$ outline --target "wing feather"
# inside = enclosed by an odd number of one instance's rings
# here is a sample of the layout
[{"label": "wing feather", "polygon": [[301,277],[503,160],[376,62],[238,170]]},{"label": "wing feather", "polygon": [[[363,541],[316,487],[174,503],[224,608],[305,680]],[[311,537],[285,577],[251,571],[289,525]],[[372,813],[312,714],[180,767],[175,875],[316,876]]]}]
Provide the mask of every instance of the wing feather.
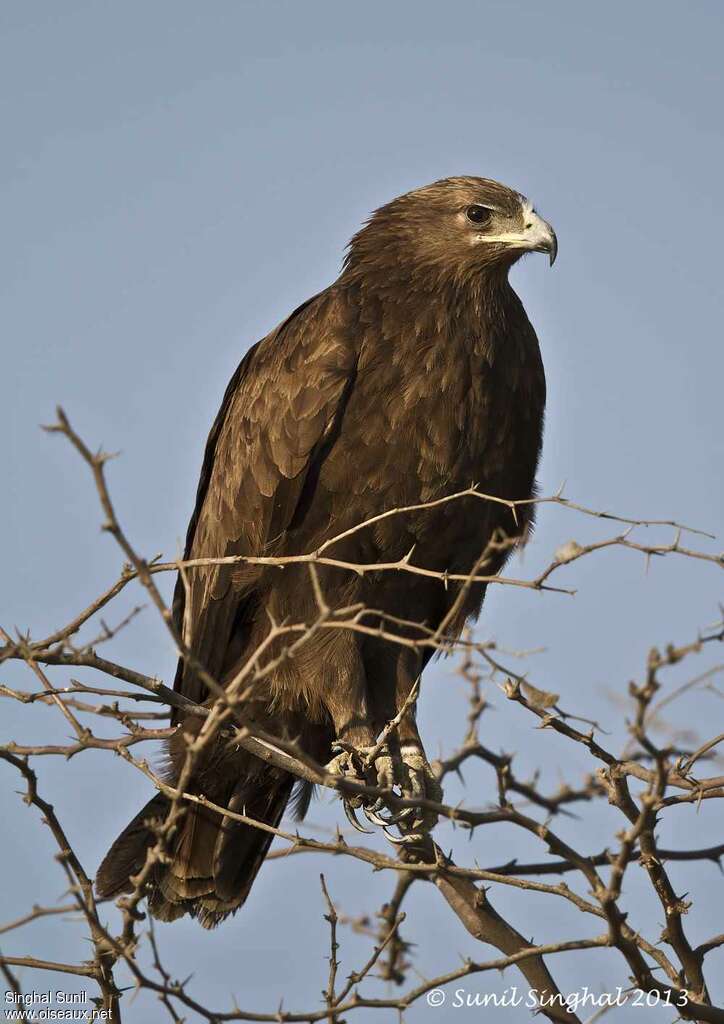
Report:
[{"label": "wing feather", "polygon": [[[295,518],[306,481],[313,479],[334,435],[354,380],[356,356],[347,338],[339,299],[331,288],[299,308],[279,327],[250,350],[239,365],[227,389],[207,443],[195,507],[187,534],[185,559],[265,554],[271,541],[277,542]],[[194,568],[187,571],[187,589],[179,577],[174,596],[174,616],[179,630],[185,622],[184,641],[212,675],[219,679],[233,626],[243,603],[252,600],[262,569],[241,564]],[[174,689],[199,702],[205,698],[205,688],[180,658]]]}]

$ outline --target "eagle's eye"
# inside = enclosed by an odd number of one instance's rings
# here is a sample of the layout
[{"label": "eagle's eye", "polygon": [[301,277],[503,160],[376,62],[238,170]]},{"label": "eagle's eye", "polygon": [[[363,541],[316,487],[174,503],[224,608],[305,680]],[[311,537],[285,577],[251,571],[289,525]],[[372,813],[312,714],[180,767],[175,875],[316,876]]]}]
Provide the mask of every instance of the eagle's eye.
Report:
[{"label": "eagle's eye", "polygon": [[490,219],[492,211],[487,207],[477,204],[473,204],[467,208],[466,213],[468,220],[478,225],[486,223]]}]

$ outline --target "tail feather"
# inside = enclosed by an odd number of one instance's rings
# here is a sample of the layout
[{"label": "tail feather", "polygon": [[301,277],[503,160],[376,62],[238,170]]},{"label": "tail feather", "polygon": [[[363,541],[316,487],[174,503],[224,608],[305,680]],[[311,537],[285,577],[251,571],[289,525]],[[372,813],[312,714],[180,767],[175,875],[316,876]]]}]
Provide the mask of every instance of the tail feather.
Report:
[{"label": "tail feather", "polygon": [[[243,905],[271,844],[273,833],[243,823],[198,804],[190,804],[170,845],[168,862],[154,867],[149,889],[149,910],[159,920],[172,921],[186,914],[196,917],[205,928],[212,928]],[[139,813],[115,841],[101,864],[96,879],[96,891],[100,897],[111,897],[132,889],[129,879],[143,867],[148,849],[155,841],[152,820],[164,819],[170,801],[158,793]],[[234,783],[231,793],[216,796],[215,802],[273,827],[278,826],[291,793],[293,781],[290,776],[275,771],[267,773],[262,781],[256,773],[251,787],[249,777]]]},{"label": "tail feather", "polygon": [[138,874],[145,863],[147,849],[154,841],[154,834],[150,824],[154,821],[162,821],[166,816],[169,806],[169,800],[160,792],[154,796],[132,820],[115,841],[101,863],[96,876],[96,891],[101,898],[114,897],[125,891],[131,891],[130,877]]},{"label": "tail feather", "polygon": [[[227,901],[238,899],[244,901],[273,840],[273,833],[245,825],[232,818],[224,817],[214,851],[213,874],[216,884],[216,894],[220,900]],[[255,794],[254,800],[250,803],[243,783],[237,785],[228,804],[229,811],[242,813],[276,828],[280,821],[292,791],[292,781],[289,777],[283,784]]]}]

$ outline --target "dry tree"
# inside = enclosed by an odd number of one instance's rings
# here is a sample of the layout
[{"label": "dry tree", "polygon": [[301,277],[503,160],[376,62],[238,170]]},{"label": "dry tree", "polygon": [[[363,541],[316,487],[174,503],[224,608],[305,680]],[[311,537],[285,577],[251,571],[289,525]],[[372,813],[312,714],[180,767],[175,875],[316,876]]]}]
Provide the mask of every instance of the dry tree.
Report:
[{"label": "dry tree", "polygon": [[[60,409],[53,430],[71,443],[92,474],[106,530],[126,560],[117,579],[83,610],[44,638],[2,629],[1,661],[23,663],[29,684],[0,685],[0,697],[22,705],[23,740],[5,734],[0,751],[6,787],[21,783],[21,797],[49,828],[67,885],[62,901],[51,904],[55,882],[38,892],[22,877],[12,885],[27,889],[29,911],[0,925],[0,962],[7,988],[4,1007],[9,1019],[40,1019],[34,971],[94,987],[86,1018],[57,1016],[53,1019],[137,1020],[133,992],[150,992],[171,1020],[324,1021],[401,1017],[419,1007],[492,1007],[516,1020],[536,1007],[549,1020],[573,1023],[619,1013],[623,1006],[656,1010],[656,1019],[724,1022],[724,1006],[716,1006],[716,957],[724,945],[724,933],[694,942],[687,916],[698,899],[723,905],[721,882],[697,884],[702,863],[721,864],[724,841],[703,846],[683,840],[676,848],[663,848],[658,837],[663,822],[687,805],[721,833],[724,780],[718,751],[724,734],[701,713],[685,725],[708,729],[705,736],[676,722],[677,701],[706,693],[720,700],[716,656],[724,631],[721,621],[651,653],[625,696],[626,737],[614,745],[596,722],[586,720],[537,682],[521,655],[468,631],[459,640],[424,627],[412,638],[404,620],[384,620],[365,607],[329,608],[316,567],[329,564],[349,573],[383,572],[434,575],[442,586],[480,582],[527,591],[571,593],[569,566],[602,552],[629,551],[634,558],[700,561],[708,572],[723,567],[724,556],[709,550],[711,537],[672,521],[633,519],[575,504],[560,493],[531,500],[575,518],[579,530],[596,521],[614,532],[585,543],[570,540],[532,577],[485,576],[487,550],[464,580],[415,564],[408,558],[386,564],[354,565],[334,558],[334,537],[317,550],[283,558],[232,559],[306,566],[318,613],[313,621],[274,623],[267,640],[225,689],[200,665],[196,666],[213,699],[197,706],[153,675],[98,653],[134,624],[141,606],[126,607],[116,626],[108,626],[108,610],[134,584],[141,587],[178,653],[188,657],[159,581],[179,571],[182,579],[210,560],[148,559],[139,553],[117,517],[106,476],[107,454],[91,452]],[[224,992],[211,1007],[195,990],[195,981],[178,981],[144,905],[154,866],[163,860],[177,824],[191,801],[275,835],[269,862],[314,854],[321,873],[320,908],[329,928],[328,967],[319,1004],[299,1009],[281,980],[264,1011],[241,1008]],[[466,694],[458,744],[433,762],[437,781],[446,784],[477,763],[491,770],[484,808],[458,803],[417,800],[329,772],[287,739],[264,733],[244,716],[254,686],[319,630],[343,630],[381,633],[387,641],[445,653]],[[321,789],[353,798],[375,797],[393,812],[420,805],[443,824],[410,843],[390,844],[380,830],[360,841],[338,827],[332,836],[283,824],[277,828],[216,804],[185,786],[205,745],[220,738]],[[82,863],[62,818],[69,807],[53,807],[44,792],[48,761],[59,776],[69,760],[94,749],[120,758],[169,798],[167,815],[153,823],[154,840],[128,894],[112,903],[95,898],[92,865]],[[419,976],[414,947],[425,933],[410,896],[426,882],[444,897],[436,912],[452,914],[481,948],[478,955],[447,963],[433,978]],[[494,748],[491,703],[512,711],[522,747],[534,724],[549,745],[561,780],[553,790],[544,771],[523,778],[511,756]],[[373,871],[389,878],[389,896],[380,909],[350,916],[342,910],[331,881],[332,857],[354,862],[360,875]],[[176,785],[171,786],[141,750],[173,733],[168,718],[174,707],[203,720]],[[69,919],[83,921],[91,952],[61,962],[14,951],[32,942],[23,929],[42,918],[65,930]],[[496,910],[512,891],[524,900],[544,899],[550,926],[537,942],[528,938],[524,920]],[[604,992],[589,983],[586,955],[603,948],[616,956],[617,985]],[[344,928],[365,940],[369,955],[353,970],[340,971]],[[490,828],[506,824],[507,861],[482,867]],[[55,710],[54,743],[32,742],[35,712],[41,705]],[[590,847],[602,803],[608,805],[617,822],[602,850]],[[634,904],[625,898],[634,865],[649,888]],[[576,987],[558,985],[553,978],[571,957]],[[565,939],[553,922],[563,906],[575,925]],[[498,500],[471,488],[441,500]],[[454,826],[454,851],[443,848],[437,833]],[[650,543],[646,529],[668,532],[664,542]],[[399,715],[382,730],[381,745],[399,725]],[[90,670],[92,683],[73,678],[73,669]],[[532,842],[541,850],[534,860],[523,855]],[[681,869],[688,867],[687,893],[681,891]],[[100,735],[97,723],[114,728],[111,736]],[[410,510],[399,507],[382,515],[406,515]],[[518,538],[496,538],[494,544],[513,544]],[[504,970],[507,987],[495,986]]]}]

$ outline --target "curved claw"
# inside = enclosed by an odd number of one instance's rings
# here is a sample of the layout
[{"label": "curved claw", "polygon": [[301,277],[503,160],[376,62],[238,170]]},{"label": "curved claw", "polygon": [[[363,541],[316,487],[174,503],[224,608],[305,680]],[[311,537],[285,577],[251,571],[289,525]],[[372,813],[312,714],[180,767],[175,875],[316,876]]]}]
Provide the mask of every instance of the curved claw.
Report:
[{"label": "curved claw", "polygon": [[363,806],[363,811],[367,819],[372,823],[380,827],[384,828],[390,823],[385,819],[372,807]]},{"label": "curved claw", "polygon": [[371,808],[364,808],[366,817],[375,824],[384,828],[390,827],[408,819],[417,812],[417,808],[413,807],[407,807],[397,812],[389,812],[383,815]]},{"label": "curved claw", "polygon": [[406,833],[400,836],[396,836],[390,833],[387,827],[384,827],[383,830],[388,840],[396,845],[406,845],[422,841],[422,837],[420,833]]},{"label": "curved claw", "polygon": [[388,824],[392,825],[404,821],[417,813],[420,809],[410,806],[412,807],[406,807],[395,813],[390,815],[388,819]]},{"label": "curved claw", "polygon": [[345,814],[351,825],[358,831],[364,834],[373,834],[372,831],[367,829],[362,826],[356,817],[354,810],[346,800],[342,801]]}]

